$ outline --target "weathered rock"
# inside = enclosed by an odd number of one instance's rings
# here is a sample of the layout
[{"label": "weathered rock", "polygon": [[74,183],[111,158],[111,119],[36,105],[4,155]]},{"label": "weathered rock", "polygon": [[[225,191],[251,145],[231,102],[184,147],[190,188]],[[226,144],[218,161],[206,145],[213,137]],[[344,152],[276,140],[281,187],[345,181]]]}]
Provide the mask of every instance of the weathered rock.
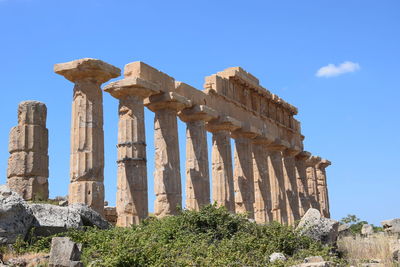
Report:
[{"label": "weathered rock", "polygon": [[14,243],[18,236],[22,236],[24,238],[28,232],[29,229],[34,218],[32,212],[29,207],[22,198],[16,193],[11,191],[5,184],[0,187],[0,244],[10,244]]},{"label": "weathered rock", "polygon": [[47,236],[65,231],[68,229],[78,229],[84,226],[95,226],[101,229],[106,229],[111,225],[101,217],[101,215],[84,204],[77,203],[66,207],[48,204],[30,204],[31,209],[35,218],[33,224],[36,236]]},{"label": "weathered rock", "polygon": [[286,261],[286,258],[283,253],[275,253],[277,252],[273,253],[269,256],[269,260],[271,263],[277,261]]},{"label": "weathered rock", "polygon": [[81,203],[77,203],[69,206],[68,207],[70,213],[74,213],[75,212],[79,214],[81,218],[82,222],[84,226],[93,226],[97,227],[101,229],[106,229],[110,227],[110,223],[109,223],[97,212],[86,205]]},{"label": "weathered rock", "polygon": [[374,233],[373,226],[369,224],[364,224],[361,229],[361,234],[364,235],[370,235]]},{"label": "weathered rock", "polygon": [[333,244],[337,241],[339,222],[331,219],[321,217],[320,212],[316,209],[310,208],[306,213],[301,220],[297,228],[301,233],[314,239],[315,240],[320,241],[324,244]]},{"label": "weathered rock", "polygon": [[35,218],[33,223],[34,229],[34,234],[40,236],[50,236],[50,235],[66,231],[68,229],[77,229],[83,226],[83,223],[80,216],[78,212],[70,212],[69,207],[61,207],[56,205],[46,204],[29,204]]},{"label": "weathered rock", "polygon": [[308,257],[304,259],[304,263],[313,263],[322,262],[324,261],[323,257],[319,256],[310,256],[312,257]]},{"label": "weathered rock", "polygon": [[396,250],[392,252],[392,256],[393,260],[399,262],[400,260],[400,250]]},{"label": "weathered rock", "polygon": [[82,245],[74,242],[67,237],[52,237],[51,249],[50,254],[49,267],[62,267],[79,266],[83,266],[80,260]]},{"label": "weathered rock", "polygon": [[348,236],[352,234],[350,229],[350,225],[348,224],[341,224],[340,226],[339,224],[338,231],[338,237],[343,237]]},{"label": "weathered rock", "polygon": [[393,234],[396,233],[400,233],[400,218],[395,218],[397,219],[386,220],[381,222],[381,224],[386,232]]}]

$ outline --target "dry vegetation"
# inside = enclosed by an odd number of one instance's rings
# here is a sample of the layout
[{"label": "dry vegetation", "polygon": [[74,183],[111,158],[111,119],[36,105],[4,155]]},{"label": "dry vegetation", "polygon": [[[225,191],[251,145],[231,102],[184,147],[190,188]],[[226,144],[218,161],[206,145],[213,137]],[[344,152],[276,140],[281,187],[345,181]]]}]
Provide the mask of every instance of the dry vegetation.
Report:
[{"label": "dry vegetation", "polygon": [[373,260],[379,259],[381,263],[385,266],[399,266],[393,260],[392,252],[393,250],[393,246],[400,246],[399,240],[395,237],[381,233],[379,234],[375,234],[367,238],[359,236],[361,235],[343,237],[338,240],[338,248],[344,255],[350,264],[356,265],[363,262],[369,262]]},{"label": "dry vegetation", "polygon": [[12,259],[13,259],[14,262],[24,262],[29,263],[25,266],[28,267],[47,266],[48,262],[48,253],[27,253],[19,255],[16,254],[11,252],[8,252],[3,255],[3,261],[6,262]]}]

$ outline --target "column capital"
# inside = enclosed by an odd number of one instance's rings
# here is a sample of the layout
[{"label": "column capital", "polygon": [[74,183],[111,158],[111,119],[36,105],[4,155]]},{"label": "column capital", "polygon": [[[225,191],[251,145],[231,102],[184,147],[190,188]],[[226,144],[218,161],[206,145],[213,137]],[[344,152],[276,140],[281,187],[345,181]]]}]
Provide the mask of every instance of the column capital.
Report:
[{"label": "column capital", "polygon": [[308,166],[310,166],[315,167],[321,160],[321,158],[316,156],[312,156],[308,158],[305,162],[307,165]]},{"label": "column capital", "polygon": [[331,163],[329,160],[323,159],[318,163],[317,163],[316,167],[320,169],[324,169],[332,164]]},{"label": "column capital", "polygon": [[101,84],[106,82],[113,78],[119,77],[122,71],[118,68],[101,60],[90,58],[85,58],[63,63],[59,63],[54,65],[54,72],[65,77],[65,78],[74,83],[84,80],[90,80],[96,83]]},{"label": "column capital", "polygon": [[300,153],[296,155],[296,159],[304,161],[311,157],[311,153],[307,151],[301,151]]},{"label": "column capital", "polygon": [[212,132],[225,131],[223,130],[229,131],[233,131],[238,129],[241,128],[241,122],[229,116],[220,116],[218,119],[212,120],[206,124],[206,127],[207,131]]},{"label": "column capital", "polygon": [[231,137],[235,139],[238,138],[244,138],[253,139],[257,137],[262,135],[261,131],[257,128],[253,126],[248,124],[243,124],[242,127],[232,132]]},{"label": "column capital", "polygon": [[177,112],[183,109],[191,107],[192,105],[191,101],[185,97],[182,96],[174,92],[166,92],[164,93],[151,96],[150,97],[145,99],[144,104],[146,106],[152,111],[154,112],[163,109],[172,109],[176,111]]},{"label": "column capital", "polygon": [[294,157],[300,153],[301,151],[299,150],[295,147],[292,147],[288,148],[283,151],[283,155],[287,157]]},{"label": "column capital", "polygon": [[205,105],[194,105],[193,107],[186,109],[181,110],[178,114],[178,115],[182,121],[186,122],[197,121],[203,121],[207,122],[218,118],[218,112],[213,109]]},{"label": "column capital", "polygon": [[152,95],[159,94],[160,92],[159,86],[151,82],[142,79],[140,78],[134,77],[132,78],[125,78],[115,82],[109,84],[103,88],[104,91],[109,93],[114,97],[119,99],[124,98],[128,96],[139,96],[143,98],[148,97]]},{"label": "column capital", "polygon": [[283,151],[289,147],[289,143],[286,141],[278,139],[276,139],[276,140],[268,145],[267,144],[267,149],[270,151]]}]

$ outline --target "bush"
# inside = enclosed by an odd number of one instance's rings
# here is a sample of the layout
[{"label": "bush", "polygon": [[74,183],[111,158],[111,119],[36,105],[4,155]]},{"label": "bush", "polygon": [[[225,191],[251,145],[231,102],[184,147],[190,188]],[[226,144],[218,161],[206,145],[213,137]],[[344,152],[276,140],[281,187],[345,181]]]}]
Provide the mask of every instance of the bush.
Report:
[{"label": "bush", "polygon": [[[213,205],[205,206],[200,212],[183,210],[179,215],[166,217],[162,219],[150,218],[139,225],[128,228],[114,228],[107,230],[100,230],[93,228],[89,228],[84,231],[72,231],[62,234],[70,237],[76,242],[83,243],[83,261],[87,264],[95,262],[94,266],[266,266],[288,266],[309,256],[319,255],[330,259],[330,249],[307,237],[299,235],[292,227],[284,226],[274,222],[266,225],[258,225],[249,221],[244,216],[231,214],[224,208],[218,208]],[[48,251],[50,244],[51,238],[47,237],[33,241],[27,249],[33,251]],[[270,265],[268,256],[274,252],[281,252],[290,258],[287,262]]]},{"label": "bush", "polygon": [[[363,225],[369,223],[366,221],[361,221],[356,215],[352,215],[350,214],[343,218],[342,218],[340,222],[343,224],[349,224],[350,226],[350,230],[353,235],[361,234],[361,230]],[[383,228],[372,225],[374,232],[379,232],[383,231]]]}]

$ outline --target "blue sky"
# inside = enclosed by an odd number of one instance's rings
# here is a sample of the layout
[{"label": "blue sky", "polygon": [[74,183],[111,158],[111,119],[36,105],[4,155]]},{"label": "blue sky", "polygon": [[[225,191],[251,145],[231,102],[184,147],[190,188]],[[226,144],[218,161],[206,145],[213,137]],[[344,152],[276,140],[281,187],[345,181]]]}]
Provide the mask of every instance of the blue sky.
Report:
[{"label": "blue sky", "polygon": [[[0,129],[0,183],[5,183],[8,153],[7,148],[9,129],[17,123],[17,106],[20,101],[31,99],[45,102],[48,108],[50,171],[49,179],[51,196],[67,194],[69,179],[69,141],[72,92],[73,84],[52,72],[53,64],[85,57],[98,58],[121,68],[131,61],[143,61],[182,81],[201,89],[205,77],[231,66],[241,66],[260,79],[261,84],[299,109],[298,119],[302,122],[302,131],[305,136],[305,149],[332,161],[333,165],[327,168],[332,217],[339,219],[350,213],[377,225],[383,219],[400,217],[399,113],[400,85],[400,1],[349,0],[327,1],[298,0],[286,1],[171,1],[73,0],[0,0],[0,73],[2,93],[0,109],[1,118]],[[111,204],[115,203],[116,181],[117,101],[109,95],[104,94],[105,168],[106,198]],[[152,177],[154,163],[153,134],[153,114],[146,111],[146,130],[148,146],[148,167],[150,204],[152,209],[154,199]],[[184,179],[185,124],[179,122],[179,131],[182,160],[182,178]]]}]

